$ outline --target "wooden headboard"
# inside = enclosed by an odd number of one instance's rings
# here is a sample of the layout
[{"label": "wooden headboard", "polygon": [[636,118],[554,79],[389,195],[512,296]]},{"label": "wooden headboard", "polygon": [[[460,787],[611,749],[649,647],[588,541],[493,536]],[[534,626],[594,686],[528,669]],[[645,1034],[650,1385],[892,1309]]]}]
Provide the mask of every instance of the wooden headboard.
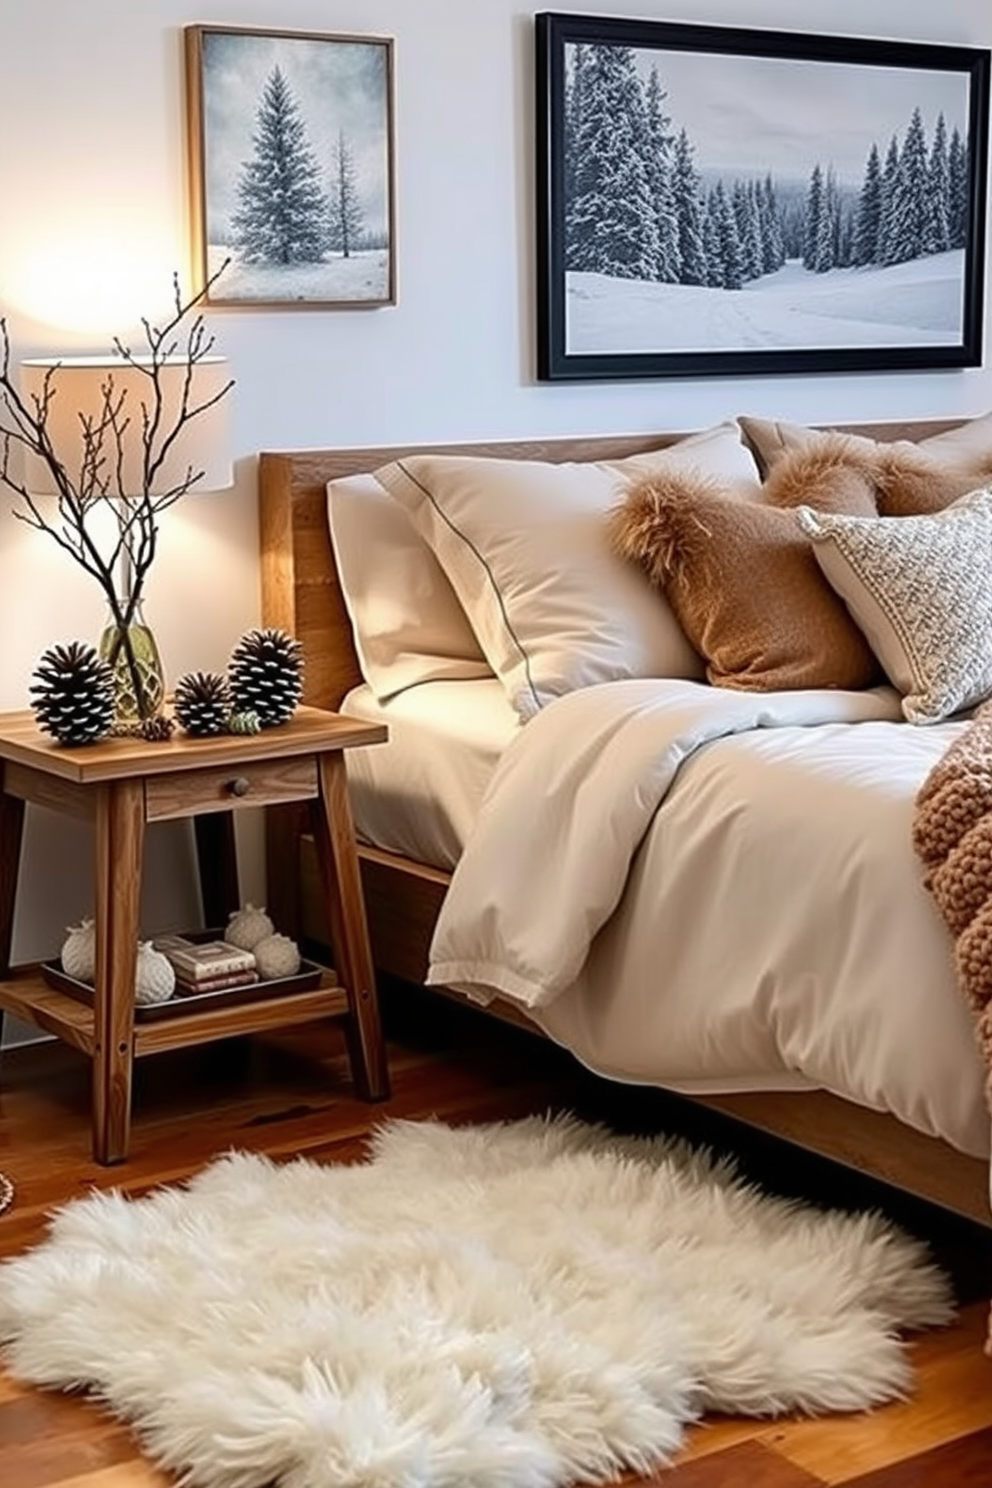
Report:
[{"label": "wooden headboard", "polygon": [[[416,446],[263,452],[259,461],[259,496],[263,624],[281,627],[301,641],[305,660],[305,701],[315,706],[336,707],[348,690],[361,681],[351,630],[336,571],[326,517],[326,484],[333,479],[370,470],[416,451]],[[420,446],[433,452],[558,462],[617,458],[665,447],[686,436],[684,432]],[[880,440],[908,439],[914,441],[955,427],[961,420],[927,420],[834,426]]]}]

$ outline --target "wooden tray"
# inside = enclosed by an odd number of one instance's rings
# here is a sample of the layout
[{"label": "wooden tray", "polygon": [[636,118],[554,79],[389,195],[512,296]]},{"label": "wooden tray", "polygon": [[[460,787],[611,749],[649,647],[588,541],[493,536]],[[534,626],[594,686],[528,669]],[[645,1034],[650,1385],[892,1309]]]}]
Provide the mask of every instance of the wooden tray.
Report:
[{"label": "wooden tray", "polygon": [[[293,976],[180,996],[176,995],[158,1004],[135,1004],[134,1017],[136,1022],[147,1022],[177,1017],[200,1010],[242,1004],[290,993],[311,990],[319,986],[326,969],[313,962],[302,960],[300,970]],[[72,977],[63,970],[60,959],[41,963],[41,972],[48,985],[92,1007],[94,994],[92,985]]]}]

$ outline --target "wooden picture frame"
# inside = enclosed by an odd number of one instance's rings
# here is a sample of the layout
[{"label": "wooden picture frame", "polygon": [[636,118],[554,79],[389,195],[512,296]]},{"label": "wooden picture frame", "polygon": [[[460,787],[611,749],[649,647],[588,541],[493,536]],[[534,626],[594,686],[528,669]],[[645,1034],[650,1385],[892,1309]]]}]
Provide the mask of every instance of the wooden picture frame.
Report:
[{"label": "wooden picture frame", "polygon": [[978,366],[982,357],[990,55],[988,49],[545,13],[536,16],[537,374],[543,381],[906,370]]},{"label": "wooden picture frame", "polygon": [[193,25],[184,28],[187,120],[193,277],[207,304],[251,307],[346,308],[396,303],[393,112],[393,42],[389,38]]}]

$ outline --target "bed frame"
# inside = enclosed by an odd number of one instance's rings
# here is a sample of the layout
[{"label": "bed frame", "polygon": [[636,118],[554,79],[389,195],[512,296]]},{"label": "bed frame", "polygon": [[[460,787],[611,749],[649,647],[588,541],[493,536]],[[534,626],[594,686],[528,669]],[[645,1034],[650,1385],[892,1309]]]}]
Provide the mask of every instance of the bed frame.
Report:
[{"label": "bed frame", "polygon": [[[263,624],[282,627],[301,641],[305,659],[305,703],[334,709],[348,690],[362,680],[332,552],[326,517],[326,483],[332,479],[369,470],[413,452],[410,447],[264,452],[258,461]],[[893,1117],[867,1110],[824,1092],[794,1092],[701,1097],[702,1104],[896,1185],[991,1226],[988,1165],[907,1127]],[[432,931],[450,877],[444,871],[363,845],[359,851],[374,962],[381,973],[422,985]],[[279,807],[267,812],[266,857],[269,908],[277,923],[309,942],[327,943],[328,935],[322,920],[315,853],[299,808]],[[617,458],[669,445],[685,435],[663,434],[428,446],[436,452],[557,461]],[[960,419],[835,426],[876,439],[919,439],[954,428]],[[496,1002],[486,1011],[540,1032],[517,1008]]]}]

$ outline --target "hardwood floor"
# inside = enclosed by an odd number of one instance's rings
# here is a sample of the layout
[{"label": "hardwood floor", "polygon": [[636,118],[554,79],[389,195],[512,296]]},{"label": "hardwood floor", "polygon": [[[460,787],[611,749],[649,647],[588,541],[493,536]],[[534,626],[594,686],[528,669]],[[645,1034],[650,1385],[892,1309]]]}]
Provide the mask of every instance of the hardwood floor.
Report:
[{"label": "hardwood floor", "polygon": [[[302,1153],[321,1161],[355,1160],[371,1125],[386,1115],[480,1121],[566,1108],[626,1130],[670,1129],[739,1153],[748,1174],[783,1192],[806,1192],[830,1202],[882,1207],[927,1239],[954,1277],[963,1308],[955,1326],[920,1337],[911,1346],[918,1384],[911,1400],[867,1414],[811,1420],[708,1420],[691,1432],[677,1464],[654,1480],[676,1488],[823,1488],[988,1488],[992,1483],[992,1361],[981,1352],[992,1278],[992,1234],[752,1133],[745,1151],[740,1130],[675,1098],[598,1082],[550,1044],[405,989],[389,988],[383,1000],[394,1095],[386,1103],[370,1107],[353,1097],[339,1029],[302,1031],[166,1054],[140,1062],[136,1075],[132,1158],[119,1168],[99,1168],[90,1159],[88,1062],[55,1043],[5,1052],[0,1060],[0,1167],[16,1184],[15,1206],[0,1217],[0,1256],[10,1256],[41,1239],[49,1209],[98,1187],[118,1186],[132,1194],[182,1178],[230,1146],[281,1156]],[[170,1480],[144,1460],[128,1430],[87,1399],[23,1388],[0,1370],[0,1483],[3,1488],[171,1488]]]}]

